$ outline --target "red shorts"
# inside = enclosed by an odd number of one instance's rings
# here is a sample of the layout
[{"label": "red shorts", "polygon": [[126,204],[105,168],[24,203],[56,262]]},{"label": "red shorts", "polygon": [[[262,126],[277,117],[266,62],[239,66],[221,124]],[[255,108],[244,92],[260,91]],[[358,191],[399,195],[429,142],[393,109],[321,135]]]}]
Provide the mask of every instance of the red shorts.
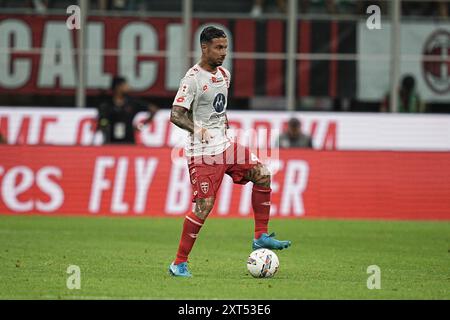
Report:
[{"label": "red shorts", "polygon": [[250,181],[244,178],[248,170],[260,163],[256,156],[250,152],[249,148],[233,142],[223,153],[213,156],[200,156],[188,158],[188,166],[193,192],[193,197],[192,201],[194,202],[199,198],[206,198],[215,197],[224,177],[225,173],[232,177],[234,183],[239,184],[245,184]]}]

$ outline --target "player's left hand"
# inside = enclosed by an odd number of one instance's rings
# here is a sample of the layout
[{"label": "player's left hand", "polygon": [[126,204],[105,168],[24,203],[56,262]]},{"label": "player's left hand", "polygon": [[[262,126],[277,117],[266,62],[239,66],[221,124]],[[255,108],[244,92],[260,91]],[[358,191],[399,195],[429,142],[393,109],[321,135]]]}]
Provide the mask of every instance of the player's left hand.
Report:
[{"label": "player's left hand", "polygon": [[212,138],[211,134],[209,132],[206,128],[199,128],[196,132],[197,137],[201,140],[202,143],[209,143],[209,142]]}]

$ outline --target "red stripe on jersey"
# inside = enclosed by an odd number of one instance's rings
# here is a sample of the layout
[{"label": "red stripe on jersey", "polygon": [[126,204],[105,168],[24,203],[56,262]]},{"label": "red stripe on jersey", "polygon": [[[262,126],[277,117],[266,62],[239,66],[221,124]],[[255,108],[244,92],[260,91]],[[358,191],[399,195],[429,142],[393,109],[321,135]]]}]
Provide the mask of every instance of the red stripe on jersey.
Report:
[{"label": "red stripe on jersey", "polygon": [[[227,88],[229,88],[230,84],[230,80],[228,76],[227,75],[226,71],[221,67],[218,67],[219,70],[222,74],[224,78],[224,80],[226,83]],[[214,77],[213,78],[214,80]]]}]

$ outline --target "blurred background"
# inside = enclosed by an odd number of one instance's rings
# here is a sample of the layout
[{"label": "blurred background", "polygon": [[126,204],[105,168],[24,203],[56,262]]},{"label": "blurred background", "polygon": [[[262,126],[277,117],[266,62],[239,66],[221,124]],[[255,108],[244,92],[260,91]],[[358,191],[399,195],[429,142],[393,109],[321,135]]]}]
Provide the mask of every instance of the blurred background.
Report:
[{"label": "blurred background", "polygon": [[[59,0],[0,0],[0,105],[11,106],[81,107],[86,108],[97,107],[110,89],[113,76],[126,77],[133,95],[153,102],[162,108],[170,108],[180,79],[186,71],[199,58],[199,33],[204,25],[215,24],[225,29],[230,39],[228,60],[225,65],[232,71],[233,84],[229,99],[229,108],[235,110],[288,110],[311,111],[450,113],[449,1],[363,1],[341,0],[235,0],[225,1],[203,0],[93,0],[89,1]],[[75,3],[82,8],[85,29],[69,31],[62,23],[70,16],[65,10]],[[369,5],[376,5],[380,10],[381,29],[369,29],[367,23],[375,23]]]},{"label": "blurred background", "polygon": [[[227,298],[286,299],[354,298],[359,299],[448,299],[450,210],[450,0],[433,1],[421,0],[363,1],[335,0],[0,0],[0,298],[93,299],[136,297],[207,299]],[[225,30],[230,48],[224,65],[232,74],[227,110],[231,136],[239,137],[248,133],[256,154],[272,171],[270,208],[271,226],[280,238],[292,240],[293,248],[283,252],[280,278],[268,286],[245,280],[245,264],[253,229],[252,184],[238,185],[226,174],[219,189],[211,217],[240,219],[210,219],[193,254],[194,282],[176,286],[166,281],[167,266],[175,253],[183,217],[193,209],[191,177],[181,151],[187,133],[170,122],[170,109],[182,77],[200,58],[199,32],[210,24]],[[81,267],[83,291],[66,291],[67,265]],[[383,290],[370,290],[367,279],[371,266],[383,268]],[[114,219],[118,217],[146,217],[147,219]]]},{"label": "blurred background", "polygon": [[[232,79],[227,108],[231,134],[255,133],[258,147],[277,146],[284,150],[272,157],[270,165],[277,173],[274,178],[273,215],[300,216],[448,219],[450,211],[450,44],[449,1],[253,0],[163,0],[95,0],[90,1],[18,0],[0,0],[0,140],[3,144],[0,154],[1,212],[36,212],[171,215],[190,211],[191,188],[185,166],[173,161],[175,146],[182,147],[186,134],[170,122],[170,108],[182,77],[200,58],[199,34],[206,25],[214,25],[223,29],[228,36],[229,50],[224,66],[231,71]],[[250,213],[249,186],[235,186],[225,177],[217,210],[220,215],[245,216]]]}]

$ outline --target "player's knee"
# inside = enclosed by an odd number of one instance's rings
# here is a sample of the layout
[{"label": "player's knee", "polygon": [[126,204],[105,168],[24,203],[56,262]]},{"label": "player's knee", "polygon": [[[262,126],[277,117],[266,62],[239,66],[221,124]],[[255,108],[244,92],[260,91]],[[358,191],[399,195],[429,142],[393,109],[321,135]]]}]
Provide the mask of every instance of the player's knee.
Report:
[{"label": "player's knee", "polygon": [[214,202],[215,198],[208,198],[204,199],[199,199],[196,201],[196,205],[195,210],[194,212],[197,217],[203,220],[205,220],[209,214],[212,210],[214,205]]},{"label": "player's knee", "polygon": [[270,187],[271,183],[271,174],[268,168],[264,165],[260,165],[258,168],[258,173],[256,177],[256,181],[254,181],[255,184],[260,186],[269,187]]}]

